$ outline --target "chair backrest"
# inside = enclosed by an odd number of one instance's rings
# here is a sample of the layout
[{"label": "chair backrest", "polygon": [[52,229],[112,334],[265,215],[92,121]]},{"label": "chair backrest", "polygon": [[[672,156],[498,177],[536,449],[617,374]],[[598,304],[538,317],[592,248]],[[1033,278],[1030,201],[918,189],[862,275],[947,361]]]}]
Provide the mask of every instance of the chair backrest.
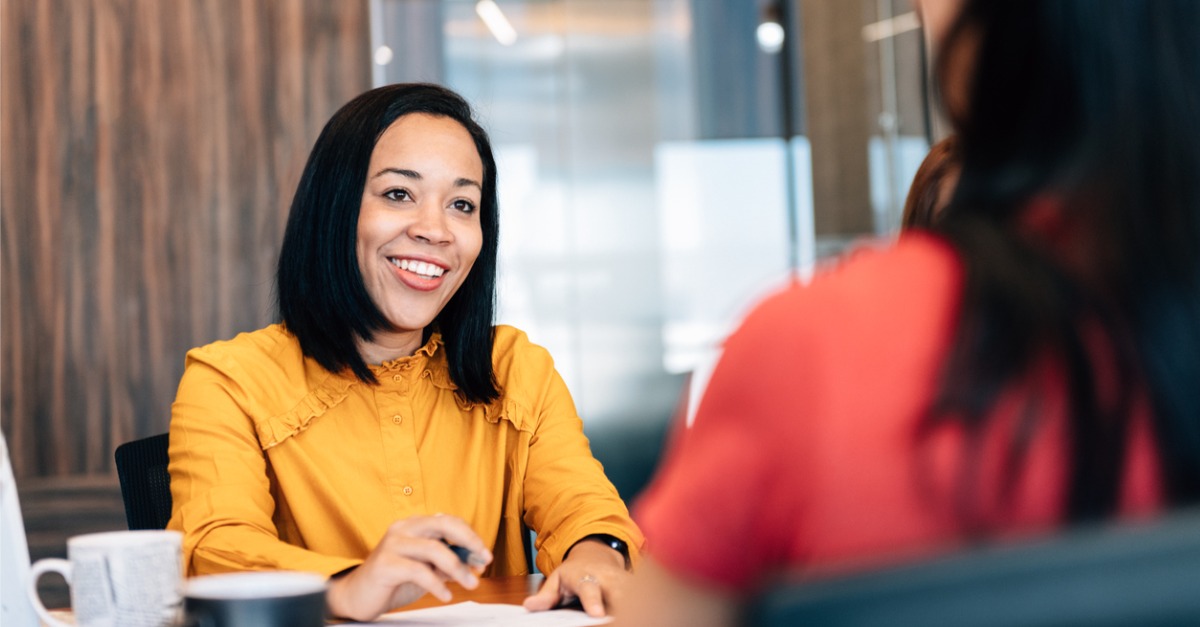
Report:
[{"label": "chair backrest", "polygon": [[161,434],[121,444],[115,451],[115,460],[129,529],[163,529],[169,520],[172,507],[168,466],[168,434]]},{"label": "chair backrest", "polygon": [[958,627],[1168,625],[1200,625],[1200,512],[1175,513],[1154,524],[1115,526],[1076,532],[1036,543],[978,549],[920,563],[823,581],[781,583],[756,600],[749,609],[746,624],[767,627],[814,625],[829,627],[884,625],[895,626],[954,625]]}]

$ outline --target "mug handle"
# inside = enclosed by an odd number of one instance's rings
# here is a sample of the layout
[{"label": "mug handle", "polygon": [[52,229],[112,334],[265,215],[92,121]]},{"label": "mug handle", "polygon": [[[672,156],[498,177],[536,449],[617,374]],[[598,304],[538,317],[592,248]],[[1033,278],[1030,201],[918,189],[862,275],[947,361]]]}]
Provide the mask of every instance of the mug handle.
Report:
[{"label": "mug handle", "polygon": [[62,575],[70,586],[71,581],[72,565],[68,560],[57,558],[44,558],[34,563],[29,574],[27,592],[32,605],[34,609],[44,623],[52,627],[72,627],[72,625],[52,616],[42,603],[37,588],[37,583],[41,576],[48,572],[56,572]]}]

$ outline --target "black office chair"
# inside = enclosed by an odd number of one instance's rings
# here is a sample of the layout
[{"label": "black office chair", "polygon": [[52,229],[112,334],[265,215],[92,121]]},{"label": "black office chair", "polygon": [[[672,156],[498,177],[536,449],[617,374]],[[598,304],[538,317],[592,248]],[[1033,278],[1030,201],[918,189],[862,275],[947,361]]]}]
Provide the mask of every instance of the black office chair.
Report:
[{"label": "black office chair", "polygon": [[168,434],[161,434],[121,444],[115,451],[115,460],[126,513],[128,528],[132,530],[165,528],[171,514],[172,504],[168,466]]},{"label": "black office chair", "polygon": [[1130,626],[1200,625],[1200,511],[1168,515],[1164,521],[1142,525],[1115,526],[1076,532],[1052,539],[1024,545],[978,549],[919,563],[822,581],[781,583],[756,600],[748,609],[745,624],[761,627],[819,625],[823,627],[910,626],[951,625],[961,627]]}]

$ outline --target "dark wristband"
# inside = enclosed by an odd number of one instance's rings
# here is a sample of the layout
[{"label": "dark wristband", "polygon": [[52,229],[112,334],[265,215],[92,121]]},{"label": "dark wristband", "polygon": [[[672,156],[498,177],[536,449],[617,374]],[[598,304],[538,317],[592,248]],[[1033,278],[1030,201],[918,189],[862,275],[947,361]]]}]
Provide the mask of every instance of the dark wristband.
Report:
[{"label": "dark wristband", "polygon": [[619,538],[609,534],[590,534],[581,539],[572,546],[573,547],[581,542],[590,540],[600,542],[619,553],[623,556],[626,570],[630,570],[631,562],[629,550],[627,543]]}]

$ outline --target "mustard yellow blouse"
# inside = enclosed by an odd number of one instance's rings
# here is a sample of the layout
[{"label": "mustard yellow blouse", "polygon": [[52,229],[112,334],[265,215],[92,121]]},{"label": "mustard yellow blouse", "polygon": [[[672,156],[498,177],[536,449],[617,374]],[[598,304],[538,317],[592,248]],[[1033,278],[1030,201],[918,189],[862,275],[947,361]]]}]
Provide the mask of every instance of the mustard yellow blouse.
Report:
[{"label": "mustard yellow blouse", "polygon": [[364,385],[349,373],[331,373],[302,355],[298,340],[278,324],[190,351],[173,408],[170,429],[170,467],[173,514],[167,528],[183,531],[185,564],[190,575],[236,570],[281,569],[311,571],[329,575],[362,562],[392,522],[413,515],[443,513],[462,517],[493,549],[495,559],[486,575],[527,573],[521,522],[537,532],[537,567],[552,572],[575,541],[598,532],[626,540],[635,559],[643,538],[590,449],[571,398],[548,353],[513,327],[497,326],[492,360],[502,397],[488,406],[460,402],[450,379],[440,337],[436,334],[414,355],[373,367],[379,386]]}]

